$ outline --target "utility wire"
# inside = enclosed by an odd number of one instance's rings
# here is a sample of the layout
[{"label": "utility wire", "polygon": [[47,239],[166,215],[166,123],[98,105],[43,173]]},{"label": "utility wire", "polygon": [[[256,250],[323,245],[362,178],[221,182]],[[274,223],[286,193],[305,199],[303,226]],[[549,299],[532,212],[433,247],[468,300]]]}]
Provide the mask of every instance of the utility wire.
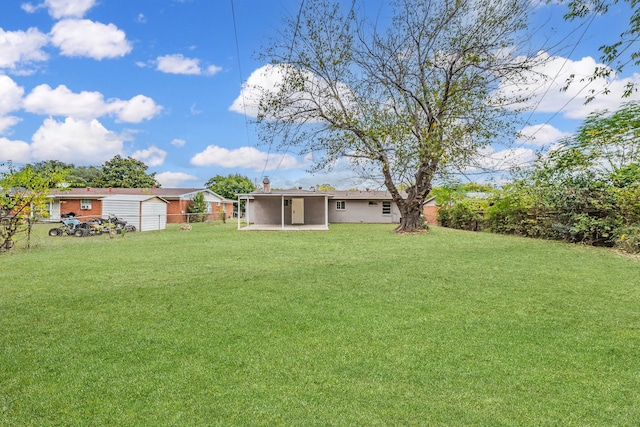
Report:
[{"label": "utility wire", "polygon": [[[254,146],[251,142],[248,119],[247,108],[245,97],[244,89],[244,81],[240,57],[240,53],[236,20],[235,9],[234,4],[234,0],[230,0],[234,34],[236,52],[241,91],[241,98],[243,106],[244,118],[246,135],[247,139],[247,144],[250,146]],[[252,155],[250,150],[249,155],[250,159],[250,163],[253,163]]]}]

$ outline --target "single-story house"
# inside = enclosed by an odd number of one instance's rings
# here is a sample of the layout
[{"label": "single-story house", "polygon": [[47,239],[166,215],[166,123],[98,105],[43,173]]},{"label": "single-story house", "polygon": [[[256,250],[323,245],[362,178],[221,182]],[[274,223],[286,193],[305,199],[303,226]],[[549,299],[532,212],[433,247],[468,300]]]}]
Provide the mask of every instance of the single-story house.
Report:
[{"label": "single-story house", "polygon": [[[239,195],[239,200],[246,200],[245,222],[249,229],[311,229],[328,230],[328,223],[399,223],[401,217],[400,212],[390,193],[386,191],[357,190],[353,191],[331,191],[319,192],[299,189],[283,190],[271,190],[269,182],[265,179],[263,189],[246,194]],[[430,198],[425,205],[425,216],[428,212],[427,222],[435,223],[435,198]],[[239,217],[238,222],[238,229],[243,228]]]},{"label": "single-story house", "polygon": [[102,206],[105,198],[116,196],[132,196],[157,197],[166,201],[166,223],[173,223],[189,222],[188,215],[188,207],[191,203],[192,198],[198,193],[203,193],[207,207],[208,219],[217,219],[220,214],[224,214],[225,218],[232,218],[234,200],[227,199],[208,189],[198,188],[86,188],[55,189],[50,193],[49,214],[52,220],[59,220],[62,214],[72,213],[78,217],[90,217],[105,216],[110,213],[118,216],[118,212],[105,211]]}]

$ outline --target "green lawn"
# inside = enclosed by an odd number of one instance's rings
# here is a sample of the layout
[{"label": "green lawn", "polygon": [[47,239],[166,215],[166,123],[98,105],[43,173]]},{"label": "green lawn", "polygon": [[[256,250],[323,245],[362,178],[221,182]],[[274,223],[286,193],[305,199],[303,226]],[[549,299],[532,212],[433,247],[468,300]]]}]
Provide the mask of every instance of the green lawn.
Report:
[{"label": "green lawn", "polygon": [[174,227],[162,232],[130,233],[126,237],[50,238],[40,229],[33,249],[0,255],[0,426],[92,425],[143,426],[237,425],[358,426],[393,425],[482,426],[640,426],[640,261],[605,249],[436,228],[427,235],[396,236],[391,225],[332,225],[330,232],[237,232],[234,225],[195,224],[189,233]]}]

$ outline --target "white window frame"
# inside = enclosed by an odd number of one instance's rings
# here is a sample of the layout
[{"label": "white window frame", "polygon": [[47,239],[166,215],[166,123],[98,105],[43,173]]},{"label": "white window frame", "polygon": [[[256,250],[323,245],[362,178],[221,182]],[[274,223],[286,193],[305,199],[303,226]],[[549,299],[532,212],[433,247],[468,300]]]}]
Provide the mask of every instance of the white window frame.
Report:
[{"label": "white window frame", "polygon": [[340,201],[336,201],[336,210],[346,210],[346,201],[342,200],[338,200]]},{"label": "white window frame", "polygon": [[81,199],[80,202],[80,209],[83,210],[91,210],[92,208],[92,200],[90,199]]}]

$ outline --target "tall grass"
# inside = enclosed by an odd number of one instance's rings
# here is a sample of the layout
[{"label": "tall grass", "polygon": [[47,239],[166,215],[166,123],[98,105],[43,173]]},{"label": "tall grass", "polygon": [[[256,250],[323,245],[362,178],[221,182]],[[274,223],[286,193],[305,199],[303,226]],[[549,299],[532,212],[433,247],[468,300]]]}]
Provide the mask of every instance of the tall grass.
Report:
[{"label": "tall grass", "polygon": [[122,238],[37,237],[35,249],[2,255],[0,264],[0,425],[221,425],[496,425],[631,426],[640,424],[640,262],[611,251],[556,243],[435,228],[427,235],[399,236],[387,225],[332,225],[329,232],[237,232],[232,225],[193,224],[193,230],[131,233]]}]

